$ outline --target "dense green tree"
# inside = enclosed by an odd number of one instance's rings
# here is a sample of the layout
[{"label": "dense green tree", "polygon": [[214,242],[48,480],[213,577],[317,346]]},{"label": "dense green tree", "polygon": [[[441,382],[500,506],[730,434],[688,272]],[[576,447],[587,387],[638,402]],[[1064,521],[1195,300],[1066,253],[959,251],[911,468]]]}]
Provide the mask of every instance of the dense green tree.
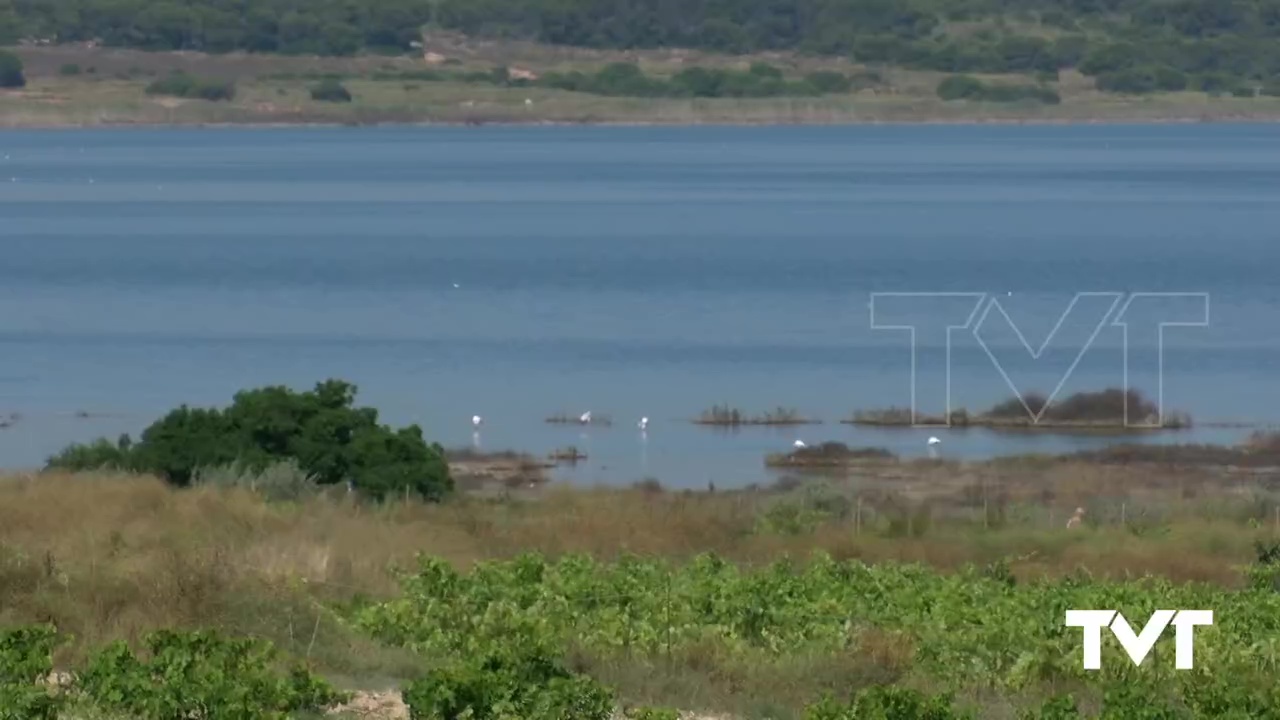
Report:
[{"label": "dense green tree", "polygon": [[328,102],[338,102],[343,103],[352,101],[352,96],[346,87],[339,81],[335,79],[325,79],[310,88],[310,95],[313,100]]},{"label": "dense green tree", "polygon": [[113,468],[154,473],[179,486],[189,485],[198,469],[232,464],[257,472],[282,459],[295,459],[301,469],[323,486],[349,481],[364,494],[376,498],[409,492],[431,500],[441,500],[454,489],[441,446],[427,443],[417,425],[395,430],[379,423],[376,409],[354,406],[356,386],[334,379],[318,383],[312,391],[297,392],[280,385],[238,392],[227,409],[178,407],[146,428],[136,444],[126,435],[113,445],[103,439],[86,445],[73,445],[48,460],[47,467],[74,470]]},{"label": "dense green tree", "polygon": [[984,88],[983,83],[975,78],[963,75],[952,75],[942,80],[937,87],[936,92],[940,98],[947,101],[976,98],[980,96]]},{"label": "dense green tree", "polygon": [[20,59],[11,53],[0,50],[0,88],[15,88],[25,86],[26,82],[23,70],[23,65]]}]

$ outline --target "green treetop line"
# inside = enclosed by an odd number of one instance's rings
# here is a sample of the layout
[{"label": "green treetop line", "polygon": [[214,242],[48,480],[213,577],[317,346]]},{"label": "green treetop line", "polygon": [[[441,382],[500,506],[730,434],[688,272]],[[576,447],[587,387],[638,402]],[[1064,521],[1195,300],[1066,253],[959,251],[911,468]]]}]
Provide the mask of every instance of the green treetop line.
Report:
[{"label": "green treetop line", "polygon": [[99,40],[108,45],[154,50],[248,51],[298,54],[349,55],[361,52],[408,52],[423,26],[433,26],[481,37],[523,39],[555,44],[603,48],[685,47],[734,53],[775,50],[850,57],[859,62],[958,73],[1052,74],[1070,66],[1097,78],[1102,89],[1120,92],[1190,89],[1245,95],[1280,87],[1280,0],[733,0],[685,0],[677,3],[654,0],[237,0],[0,0],[0,45],[32,37],[63,42]]}]

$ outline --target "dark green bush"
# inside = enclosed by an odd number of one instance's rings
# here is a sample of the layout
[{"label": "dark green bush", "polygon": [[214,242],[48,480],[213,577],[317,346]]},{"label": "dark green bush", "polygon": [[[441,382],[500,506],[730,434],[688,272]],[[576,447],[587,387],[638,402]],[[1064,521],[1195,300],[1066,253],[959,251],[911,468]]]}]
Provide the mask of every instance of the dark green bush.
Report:
[{"label": "dark green bush", "polygon": [[1228,74],[1220,72],[1210,72],[1198,75],[1189,83],[1191,88],[1214,96],[1232,92],[1238,84],[1238,79]]},{"label": "dark green bush", "polygon": [[1141,55],[1137,47],[1128,43],[1110,43],[1090,48],[1086,53],[1078,66],[1080,71],[1087,75],[1097,75],[1125,70],[1136,66],[1139,62]]},{"label": "dark green bush", "polygon": [[68,63],[61,66],[59,70],[60,75],[69,76],[79,75],[81,73],[81,69],[79,65],[74,63]]},{"label": "dark green bush", "polygon": [[313,100],[327,102],[339,102],[344,103],[352,101],[352,96],[345,86],[339,81],[335,79],[325,79],[310,88],[310,95]]},{"label": "dark green bush", "polygon": [[19,58],[11,52],[0,50],[0,88],[18,88],[26,86],[26,81],[23,71],[23,64]]},{"label": "dark green bush", "polygon": [[169,720],[188,717],[281,720],[300,712],[320,712],[350,698],[298,666],[282,678],[274,669],[276,651],[269,643],[246,639],[228,639],[210,631],[185,632],[157,631],[146,637],[150,657],[141,661],[119,640],[96,654],[78,680],[82,691],[101,709],[123,713],[139,720]]},{"label": "dark green bush", "polygon": [[[564,73],[547,73],[537,83],[541,85],[564,90],[610,96],[649,97],[747,98],[789,96],[812,96],[835,92],[847,92],[854,82],[843,74],[827,71],[812,73],[801,81],[787,81],[779,69],[765,63],[753,63],[748,70],[733,70],[693,66],[686,68],[666,79],[647,76],[634,64],[614,63],[591,75],[578,71]],[[879,78],[868,74],[859,78],[865,82],[868,77]]]},{"label": "dark green bush", "polygon": [[1046,87],[1029,85],[985,84],[974,77],[963,75],[952,75],[941,81],[936,90],[937,95],[945,101],[962,100],[973,100],[991,102],[1012,102],[1031,101],[1047,104],[1058,104],[1061,98],[1056,91]]},{"label": "dark green bush", "polygon": [[413,720],[451,720],[462,717],[478,720],[497,720],[508,717],[518,717],[527,720],[609,720],[613,711],[613,696],[608,689],[589,677],[572,673],[542,650],[513,645],[507,650],[454,662],[434,669],[408,686],[402,693]]},{"label": "dark green bush", "polygon": [[1095,80],[1095,85],[1099,91],[1121,94],[1128,94],[1133,95],[1149,93],[1155,90],[1154,78],[1138,69],[1127,69],[1118,71],[1099,73]]},{"label": "dark green bush", "polygon": [[1066,35],[1055,40],[1050,50],[1057,67],[1062,68],[1076,67],[1083,59],[1088,49],[1088,40],[1082,35]]},{"label": "dark green bush", "polygon": [[1162,91],[1169,92],[1176,92],[1185,90],[1188,85],[1188,78],[1184,73],[1176,69],[1164,66],[1158,66],[1153,73],[1156,88]]},{"label": "dark green bush", "polygon": [[964,99],[979,99],[984,89],[984,84],[978,79],[965,75],[953,75],[945,78],[937,85],[936,92],[941,99],[948,101]]},{"label": "dark green bush", "polygon": [[230,81],[197,77],[181,72],[176,72],[154,81],[146,88],[146,94],[172,96],[176,97],[214,101],[230,100],[234,98],[235,92],[234,83]]},{"label": "dark green bush", "polygon": [[441,446],[426,443],[417,425],[395,430],[378,423],[376,409],[354,407],[355,386],[340,380],[319,382],[312,391],[296,392],[280,385],[239,392],[226,409],[178,407],[145,429],[138,443],[123,435],[114,446],[102,439],[87,445],[72,445],[48,460],[47,467],[70,470],[109,468],[154,473],[179,486],[187,486],[199,469],[233,465],[259,473],[280,460],[295,459],[300,469],[322,486],[349,481],[363,493],[376,499],[411,491],[431,501],[442,499],[454,489]]},{"label": "dark green bush", "polygon": [[1159,91],[1173,92],[1185,90],[1188,84],[1187,76],[1180,71],[1166,66],[1142,66],[1098,74],[1095,82],[1098,89],[1107,92],[1138,95]]},{"label": "dark green bush", "polygon": [[977,99],[989,102],[1016,102],[1031,101],[1046,104],[1060,104],[1060,97],[1057,92],[1051,89],[1037,86],[1022,85],[986,84]]}]

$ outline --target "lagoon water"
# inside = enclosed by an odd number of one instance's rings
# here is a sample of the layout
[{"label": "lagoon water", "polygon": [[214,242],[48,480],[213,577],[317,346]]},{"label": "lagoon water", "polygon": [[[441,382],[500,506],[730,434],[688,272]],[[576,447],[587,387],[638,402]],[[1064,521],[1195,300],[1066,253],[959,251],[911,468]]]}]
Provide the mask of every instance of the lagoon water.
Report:
[{"label": "lagoon water", "polygon": [[[1272,126],[1098,126],[1073,127],[619,128],[603,127],[8,131],[0,138],[0,410],[22,418],[0,433],[0,466],[35,466],[68,442],[137,431],[172,406],[226,404],[238,388],[279,383],[305,387],[330,376],[348,379],[393,424],[416,422],[447,447],[472,444],[471,415],[483,415],[482,447],[540,452],[575,444],[591,458],[561,476],[570,481],[625,483],[652,476],[673,487],[730,486],[766,480],[762,457],[799,439],[884,446],[903,454],[923,454],[927,435],[940,435],[946,455],[974,458],[1013,452],[1071,450],[1115,439],[932,429],[873,430],[835,423],[856,409],[912,403],[910,332],[872,327],[872,293],[917,293],[877,299],[878,325],[917,325],[915,405],[937,413],[947,402],[946,325],[964,325],[973,307],[988,309],[980,334],[963,328],[950,333],[950,404],[980,410],[1021,390],[1052,391],[1069,369],[1058,395],[1125,383],[1125,329],[1113,323],[1116,297],[1078,293],[1151,293],[1128,310],[1128,381],[1149,396],[1163,391],[1164,407],[1193,414],[1199,428],[1143,438],[1147,442],[1235,442],[1247,430],[1207,427],[1213,421],[1275,422],[1280,409],[1280,134]],[[727,433],[690,425],[687,420],[717,402],[754,412],[785,405],[828,421],[820,425]],[[547,425],[544,416],[589,410],[616,420],[609,428]],[[931,298],[926,293],[989,293],[988,299]],[[644,414],[652,420],[644,438],[634,424]],[[1047,343],[1036,361],[1005,317],[1033,349]]]}]

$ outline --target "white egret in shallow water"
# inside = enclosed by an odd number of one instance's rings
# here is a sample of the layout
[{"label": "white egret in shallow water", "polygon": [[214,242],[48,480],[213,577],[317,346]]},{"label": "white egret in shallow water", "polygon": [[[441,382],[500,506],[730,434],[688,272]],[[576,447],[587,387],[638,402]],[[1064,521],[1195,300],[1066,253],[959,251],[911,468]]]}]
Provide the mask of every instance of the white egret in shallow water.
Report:
[{"label": "white egret in shallow water", "polygon": [[802,440],[798,439],[794,441],[793,446],[798,449],[804,448],[808,446],[806,445]]},{"label": "white egret in shallow water", "polygon": [[649,421],[647,417],[642,417],[639,422],[638,426],[642,431],[647,429],[648,421]]},{"label": "white egret in shallow water", "polygon": [[937,437],[931,436],[927,442],[930,458],[937,458],[937,446],[942,442]]},{"label": "white egret in shallow water", "polygon": [[473,426],[477,428],[481,426],[482,422],[483,422],[481,416],[477,415],[473,415],[472,422]]},{"label": "white egret in shallow water", "polygon": [[579,419],[581,424],[589,424],[591,421],[591,411],[587,411],[582,414]]}]

